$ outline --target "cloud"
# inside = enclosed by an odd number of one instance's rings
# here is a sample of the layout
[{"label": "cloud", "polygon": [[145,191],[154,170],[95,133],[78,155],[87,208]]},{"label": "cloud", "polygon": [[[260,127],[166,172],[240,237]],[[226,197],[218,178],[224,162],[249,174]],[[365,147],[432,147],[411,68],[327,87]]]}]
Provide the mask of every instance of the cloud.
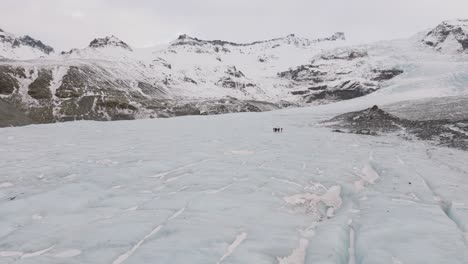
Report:
[{"label": "cloud", "polygon": [[72,13],[70,14],[72,18],[77,19],[81,19],[85,17],[85,14],[83,12],[79,11],[72,11],[74,12],[70,12]]}]

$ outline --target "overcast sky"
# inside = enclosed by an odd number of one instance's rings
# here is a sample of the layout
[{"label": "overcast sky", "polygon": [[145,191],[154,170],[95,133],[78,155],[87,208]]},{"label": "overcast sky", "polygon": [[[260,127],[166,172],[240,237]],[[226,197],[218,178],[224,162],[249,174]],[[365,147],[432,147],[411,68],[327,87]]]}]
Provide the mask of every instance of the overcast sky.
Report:
[{"label": "overcast sky", "polygon": [[45,42],[60,51],[85,46],[94,38],[109,35],[115,35],[134,47],[144,47],[171,41],[179,35],[184,33],[204,39],[220,39],[239,42],[246,42],[283,36],[291,33],[308,38],[327,36],[337,31],[344,31],[350,41],[357,42],[368,42],[378,40],[408,37],[418,32],[434,26],[443,20],[458,18],[468,18],[468,0],[1,0],[0,17],[0,29],[19,35],[28,34]]}]

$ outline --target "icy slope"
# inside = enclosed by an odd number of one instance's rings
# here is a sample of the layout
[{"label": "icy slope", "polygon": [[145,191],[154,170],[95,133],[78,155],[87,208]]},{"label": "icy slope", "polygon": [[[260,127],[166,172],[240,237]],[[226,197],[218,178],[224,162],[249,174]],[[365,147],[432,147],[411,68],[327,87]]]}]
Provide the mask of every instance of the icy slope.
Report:
[{"label": "icy slope", "polygon": [[[461,264],[468,263],[467,233],[468,223],[468,178],[467,153],[389,137],[372,137],[333,133],[319,126],[319,122],[358,105],[359,100],[352,107],[347,103],[273,112],[104,123],[100,122],[79,122],[0,129],[0,263],[87,263],[91,264],[172,263],[269,263],[293,264],[332,263],[388,264],[403,263],[438,264],[442,263]],[[282,134],[272,133],[271,128],[276,126],[286,128]]]}]

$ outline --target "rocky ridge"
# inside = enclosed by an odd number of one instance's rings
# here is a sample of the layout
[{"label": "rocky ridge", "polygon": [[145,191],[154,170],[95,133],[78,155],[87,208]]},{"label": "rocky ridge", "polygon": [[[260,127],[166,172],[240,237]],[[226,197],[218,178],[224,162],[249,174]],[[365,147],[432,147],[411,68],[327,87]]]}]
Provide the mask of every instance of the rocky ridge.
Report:
[{"label": "rocky ridge", "polygon": [[[421,39],[417,41],[410,39],[397,45],[392,41],[358,46],[347,46],[343,33],[337,33],[329,37],[312,40],[291,35],[280,38],[243,44],[218,40],[204,40],[184,35],[166,46],[149,49],[136,49],[114,36],[93,39],[87,47],[56,55],[48,55],[42,51],[32,60],[24,61],[15,58],[18,48],[9,47],[7,52],[3,52],[4,59],[0,60],[0,100],[24,114],[35,123],[44,123],[74,120],[114,120],[201,114],[210,114],[249,111],[263,111],[292,106],[302,106],[310,104],[324,104],[361,97],[407,81],[416,85],[418,78],[404,79],[419,67],[438,64],[431,59],[438,58],[432,49],[440,44],[429,45]],[[458,87],[465,77],[459,74],[453,77]],[[436,28],[426,35],[444,35],[435,32],[447,32]],[[0,35],[10,39],[11,35],[2,31]],[[30,50],[39,51],[31,41]],[[448,35],[458,32],[454,26]],[[438,27],[445,27],[445,22]]]}]

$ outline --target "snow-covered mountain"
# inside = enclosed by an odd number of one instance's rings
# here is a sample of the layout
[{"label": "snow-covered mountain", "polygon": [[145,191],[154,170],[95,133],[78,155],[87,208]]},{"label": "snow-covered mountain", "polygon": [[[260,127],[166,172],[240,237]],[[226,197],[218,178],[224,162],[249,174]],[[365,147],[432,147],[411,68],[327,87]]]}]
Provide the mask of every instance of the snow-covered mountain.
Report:
[{"label": "snow-covered mountain", "polygon": [[[0,61],[0,91],[1,101],[39,123],[82,119],[109,120],[252,111],[265,111],[285,107],[327,103],[350,99],[378,92],[389,92],[394,96],[404,97],[413,94],[432,96],[466,94],[468,90],[463,88],[468,65],[462,58],[465,53],[438,52],[433,49],[454,39],[456,43],[464,43],[462,36],[466,33],[462,19],[455,22],[444,22],[422,37],[418,35],[407,40],[385,41],[367,45],[351,46],[345,40],[344,33],[336,33],[329,37],[313,40],[291,35],[274,39],[243,44],[218,40],[202,40],[191,36],[183,35],[167,45],[144,49],[137,49],[114,36],[93,39],[87,47],[24,61],[3,53],[6,60]],[[429,43],[431,38],[437,38],[438,42]]]},{"label": "snow-covered mountain", "polygon": [[436,50],[444,52],[468,52],[468,19],[459,19],[457,20],[445,21],[432,30],[428,32],[426,37],[422,41],[427,45],[435,48]]},{"label": "snow-covered mountain", "polygon": [[4,58],[11,59],[15,59],[22,60],[38,58],[38,57],[50,55],[50,54],[54,53],[54,49],[38,40],[35,39],[27,35],[18,37],[10,33],[4,31],[0,28],[0,59]]}]

